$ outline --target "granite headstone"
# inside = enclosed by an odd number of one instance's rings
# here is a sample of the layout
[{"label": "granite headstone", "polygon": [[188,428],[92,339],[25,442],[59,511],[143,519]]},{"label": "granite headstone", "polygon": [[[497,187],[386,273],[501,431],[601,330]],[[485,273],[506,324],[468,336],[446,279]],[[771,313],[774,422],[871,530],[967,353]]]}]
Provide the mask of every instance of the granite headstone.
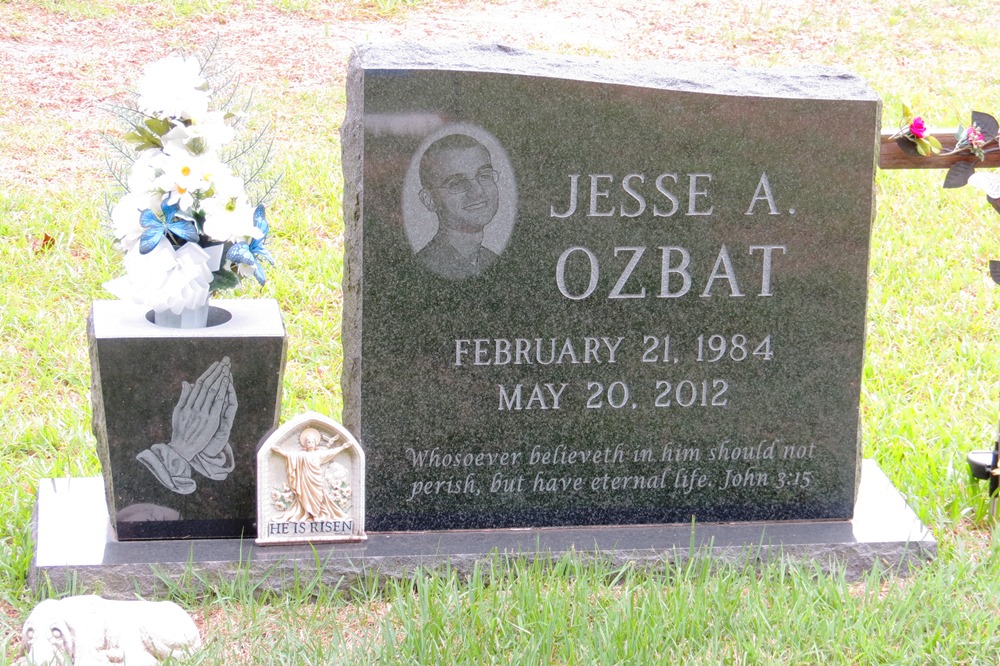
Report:
[{"label": "granite headstone", "polygon": [[519,52],[500,47],[393,44],[359,46],[350,63],[343,145],[346,238],[344,421],[367,451],[367,526],[370,531],[726,521],[850,518],[855,503],[860,464],[859,408],[876,141],[880,124],[880,101],[864,82],[845,72],[821,68],[790,71],[739,70],[719,65],[627,63]]},{"label": "granite headstone", "polygon": [[93,428],[102,465],[111,524],[120,540],[139,539],[253,537],[256,533],[256,454],[259,441],[278,424],[285,355],[285,329],[275,300],[221,300],[213,301],[207,328],[180,329],[157,326],[141,308],[126,301],[95,301],[88,326],[92,372]]}]

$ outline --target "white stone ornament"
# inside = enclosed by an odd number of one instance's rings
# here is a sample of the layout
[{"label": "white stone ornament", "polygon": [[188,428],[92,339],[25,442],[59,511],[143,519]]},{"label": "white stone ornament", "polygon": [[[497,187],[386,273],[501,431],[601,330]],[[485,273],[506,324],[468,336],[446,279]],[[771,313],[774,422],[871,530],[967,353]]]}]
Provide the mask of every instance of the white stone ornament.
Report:
[{"label": "white stone ornament", "polygon": [[55,600],[50,598],[38,604],[30,614],[22,629],[22,638],[25,651],[25,663],[34,665],[53,664],[64,666],[101,666],[111,664],[126,664],[130,666],[153,666],[168,658],[182,659],[201,645],[200,635],[191,617],[173,602],[129,601],[108,600],[94,595],[84,595]]},{"label": "white stone ornament", "polygon": [[258,534],[256,542],[261,545],[303,543],[355,541],[364,540],[365,463],[364,454],[356,439],[342,426],[331,419],[315,412],[307,412],[286,423],[265,439],[257,453],[258,487]]}]

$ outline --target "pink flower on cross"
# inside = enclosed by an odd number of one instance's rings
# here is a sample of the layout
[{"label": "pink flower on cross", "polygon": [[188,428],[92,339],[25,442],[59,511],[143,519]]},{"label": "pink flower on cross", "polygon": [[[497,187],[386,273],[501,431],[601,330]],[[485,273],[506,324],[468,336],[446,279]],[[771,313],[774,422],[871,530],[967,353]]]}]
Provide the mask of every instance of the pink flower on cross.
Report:
[{"label": "pink flower on cross", "polygon": [[985,138],[977,126],[974,124],[967,128],[966,133],[967,140],[970,145],[975,148],[980,148],[986,144]]},{"label": "pink flower on cross", "polygon": [[918,116],[911,121],[909,129],[915,138],[921,139],[926,137],[929,132],[922,117]]}]

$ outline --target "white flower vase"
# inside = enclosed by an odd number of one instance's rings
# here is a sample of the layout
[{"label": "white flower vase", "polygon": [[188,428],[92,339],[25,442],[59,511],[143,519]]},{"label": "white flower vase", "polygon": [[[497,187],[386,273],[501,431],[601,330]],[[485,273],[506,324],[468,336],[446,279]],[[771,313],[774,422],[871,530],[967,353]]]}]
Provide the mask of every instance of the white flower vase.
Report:
[{"label": "white flower vase", "polygon": [[208,318],[211,305],[207,302],[201,305],[190,308],[185,308],[178,315],[169,309],[162,311],[154,311],[153,323],[160,326],[171,328],[190,329],[203,328],[208,325]]},{"label": "white flower vase", "polygon": [[152,316],[146,317],[156,325],[168,328],[193,329],[204,328],[210,325],[210,313],[212,309],[209,303],[213,273],[221,268],[224,245],[220,243],[203,248],[191,241],[176,249],[164,238],[150,251],[143,254],[139,245],[135,246],[126,255],[127,275],[104,284],[105,288],[118,297],[151,308]]}]

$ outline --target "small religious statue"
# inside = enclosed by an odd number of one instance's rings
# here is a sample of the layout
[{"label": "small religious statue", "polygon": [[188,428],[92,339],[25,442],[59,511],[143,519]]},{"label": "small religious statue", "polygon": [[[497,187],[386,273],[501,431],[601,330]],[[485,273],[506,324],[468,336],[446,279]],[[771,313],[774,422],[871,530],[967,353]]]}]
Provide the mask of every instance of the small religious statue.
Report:
[{"label": "small religious statue", "polygon": [[[271,445],[271,451],[285,458],[291,504],[281,517],[284,521],[299,521],[341,520],[347,516],[344,506],[350,498],[349,487],[345,496],[338,497],[332,479],[325,475],[327,466],[334,465],[334,478],[345,475],[341,466],[333,462],[337,455],[351,446],[351,441],[334,447],[337,437],[323,438],[316,429],[310,427],[301,432],[299,439],[302,448],[298,451],[284,451],[278,443]],[[326,444],[326,448],[319,448],[322,439]]]},{"label": "small religious statue", "polygon": [[258,544],[364,540],[364,454],[354,437],[337,423],[321,415],[311,412],[302,415],[281,427],[266,440],[258,453]]}]

